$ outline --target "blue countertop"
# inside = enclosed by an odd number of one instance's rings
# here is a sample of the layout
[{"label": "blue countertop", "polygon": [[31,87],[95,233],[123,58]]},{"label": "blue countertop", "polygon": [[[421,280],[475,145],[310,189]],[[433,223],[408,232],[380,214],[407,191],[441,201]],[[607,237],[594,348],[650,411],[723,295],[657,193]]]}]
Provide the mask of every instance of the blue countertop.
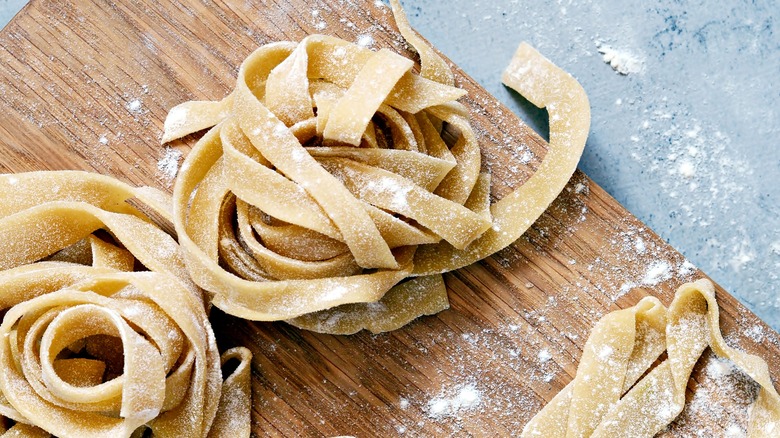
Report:
[{"label": "blue countertop", "polygon": [[780,3],[773,0],[728,0],[717,2],[701,0],[624,1],[608,0],[533,0],[450,1],[408,0],[404,3],[413,26],[490,92],[537,128],[540,124],[533,114],[524,113],[511,92],[500,84],[500,75],[520,41],[527,41],[562,68],[576,76],[588,93],[592,109],[592,131],[579,167],[647,225],[777,330],[780,325],[780,94]]},{"label": "blue countertop", "polygon": [[[780,146],[780,33],[776,29],[780,6],[775,0],[727,0],[719,2],[699,0],[624,1],[610,0],[535,0],[445,1],[408,0],[404,2],[413,25],[429,40],[493,94],[537,128],[544,125],[532,114],[524,113],[512,93],[500,85],[500,74],[520,41],[528,41],[550,59],[577,77],[589,94],[592,108],[592,130],[580,168],[628,209],[776,329],[780,329]],[[25,4],[25,0],[0,0],[0,27]]]}]

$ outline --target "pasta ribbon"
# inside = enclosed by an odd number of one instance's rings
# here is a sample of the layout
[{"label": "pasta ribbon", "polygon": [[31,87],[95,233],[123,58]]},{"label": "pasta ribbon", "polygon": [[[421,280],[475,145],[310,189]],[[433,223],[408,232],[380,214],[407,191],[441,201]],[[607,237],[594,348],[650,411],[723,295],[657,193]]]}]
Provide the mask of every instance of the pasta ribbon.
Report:
[{"label": "pasta ribbon", "polygon": [[421,74],[413,73],[414,62],[387,50],[373,51],[334,37],[311,34],[299,43],[277,42],[260,47],[242,62],[234,91],[221,102],[189,101],[171,108],[165,123],[164,142],[210,127],[185,159],[174,187],[174,222],[188,270],[196,284],[213,294],[213,304],[230,314],[253,320],[285,320],[301,328],[345,335],[363,329],[382,331],[398,327],[423,314],[432,314],[449,307],[442,278],[430,278],[485,258],[515,241],[559,194],[574,171],[587,137],[590,110],[583,90],[576,81],[525,44],[518,51],[504,81],[551,114],[551,143],[546,159],[529,182],[492,204],[490,175],[482,171],[480,147],[466,108],[456,101],[466,92],[454,86],[454,77],[447,63],[410,26],[397,0],[392,5],[400,31],[420,55]]},{"label": "pasta ribbon", "polygon": [[[719,326],[719,309],[711,281],[703,279],[680,286],[668,310],[656,297],[646,297],[632,307],[607,314],[596,324],[585,345],[576,377],[525,426],[522,437],[612,437],[617,436],[652,437],[675,419],[684,408],[686,386],[693,368],[707,346],[717,355],[728,359],[760,385],[759,394],[751,409],[748,430],[748,437],[776,436],[780,430],[780,398],[772,383],[767,364],[763,359],[728,346],[723,339]],[[665,350],[668,357],[656,366],[651,366]]]},{"label": "pasta ribbon", "polygon": [[249,361],[252,355],[244,348],[227,351],[222,360],[239,359],[235,371],[223,382],[220,358],[200,290],[189,280],[178,244],[150,219],[150,215],[171,219],[169,197],[154,189],[132,187],[111,178],[90,173],[62,171],[0,175],[0,188],[6,195],[0,198],[0,234],[6,246],[0,258],[0,308],[5,314],[0,330],[0,430],[10,436],[73,437],[140,436],[147,427],[156,436],[249,436]]}]

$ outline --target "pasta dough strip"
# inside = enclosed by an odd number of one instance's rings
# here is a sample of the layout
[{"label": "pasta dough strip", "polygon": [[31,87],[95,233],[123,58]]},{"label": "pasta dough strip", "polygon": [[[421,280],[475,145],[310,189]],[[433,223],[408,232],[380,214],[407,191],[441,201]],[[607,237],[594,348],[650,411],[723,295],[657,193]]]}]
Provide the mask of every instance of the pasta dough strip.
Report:
[{"label": "pasta dough strip", "polygon": [[[206,436],[219,414],[219,397],[224,389],[246,403],[250,394],[244,384],[222,383],[219,358],[201,292],[188,277],[178,245],[140,210],[125,201],[136,200],[164,218],[171,218],[170,203],[161,193],[148,188],[135,189],[114,179],[84,172],[33,172],[14,175],[0,175],[0,186],[13,186],[0,201],[0,228],[11,249],[2,255],[4,270],[0,270],[0,309],[7,310],[0,331],[0,414],[16,422],[9,433],[24,433],[30,436],[49,436],[49,432],[61,437],[128,436],[147,426],[158,436]],[[119,373],[103,382],[104,374],[117,367],[108,348],[112,341],[118,343],[120,359]],[[248,431],[249,418],[243,416],[232,424],[236,431]],[[239,369],[247,376],[230,380],[248,379],[248,352],[244,352]],[[133,272],[137,261],[153,271]],[[97,354],[94,359],[67,356],[75,354]],[[92,233],[100,227],[109,233],[102,237]],[[34,230],[40,234],[28,235],[25,230]]]},{"label": "pasta dough strip", "polygon": [[449,308],[446,288],[441,275],[412,278],[393,287],[377,302],[370,303],[348,304],[288,320],[294,326],[317,332],[346,335],[355,333],[364,329],[377,333],[395,330],[407,324],[421,315],[431,315]]},{"label": "pasta dough strip", "polygon": [[458,250],[446,243],[419,247],[415,257],[415,275],[426,275],[450,271],[470,264],[502,249],[520,237],[546,209],[563,189],[575,170],[585,144],[590,124],[590,110],[585,92],[574,78],[557,67],[524,42],[518,48],[503,77],[503,81],[540,108],[547,108],[550,115],[550,137],[549,148],[544,160],[534,174],[521,186],[490,206],[494,225],[464,250]]},{"label": "pasta dough strip", "polygon": [[[573,173],[587,137],[589,110],[583,90],[576,81],[524,44],[520,46],[504,80],[551,113],[551,146],[540,168],[524,185],[490,205],[490,177],[482,172],[481,151],[465,106],[455,101],[466,93],[454,87],[448,64],[410,28],[397,3],[393,4],[400,29],[419,53],[425,75],[412,73],[412,62],[385,50],[375,52],[333,37],[312,34],[298,43],[274,43],[259,48],[242,63],[232,96],[232,108],[195,146],[181,168],[174,190],[174,221],[193,281],[213,294],[213,303],[229,313],[249,319],[311,321],[301,316],[344,305],[356,312],[363,312],[398,283],[409,276],[430,276],[458,268],[488,256],[516,240],[557,196]],[[339,257],[352,257],[361,269],[350,272],[301,271],[302,266],[324,266]],[[399,300],[388,300],[388,312],[349,316],[355,327],[383,326],[367,322],[368,317],[394,318],[394,310],[403,313]],[[292,249],[282,240],[302,231],[316,248]],[[326,239],[344,243],[350,253],[331,253],[335,259],[322,258]],[[441,307],[435,282],[421,281],[418,287],[429,287],[430,308]],[[444,126],[452,127],[458,138],[449,144],[442,138]],[[201,121],[210,117],[196,116],[191,128],[202,127]],[[238,210],[223,200],[236,195]],[[249,216],[268,215],[268,223]],[[412,293],[408,285],[393,293]]]},{"label": "pasta dough strip", "polygon": [[[402,268],[398,270],[380,270],[372,273],[346,277],[323,278],[319,279],[258,282],[245,280],[226,271],[191,238],[187,228],[198,229],[202,224],[193,223],[187,208],[189,194],[195,191],[197,185],[221,158],[221,148],[217,146],[219,141],[219,126],[208,132],[195,146],[180,170],[180,175],[174,190],[174,221],[176,225],[180,244],[187,249],[184,253],[187,267],[195,282],[214,294],[213,303],[227,312],[249,319],[264,320],[286,319],[348,302],[364,302],[378,300],[385,291],[407,276],[411,269],[411,252],[407,251],[398,255]],[[211,216],[202,218],[211,222]]]},{"label": "pasta dough strip", "polygon": [[[719,326],[719,311],[712,282],[703,279],[680,286],[668,310],[654,297],[646,297],[633,307],[608,314],[597,323],[586,343],[576,377],[524,427],[522,436],[611,437],[615,436],[652,437],[675,419],[684,408],[686,387],[693,367],[707,346],[717,355],[728,359],[760,385],[759,394],[750,411],[748,437],[774,436],[780,426],[780,398],[771,380],[766,362],[760,358],[728,346],[723,339]],[[665,349],[668,357],[636,383]]]},{"label": "pasta dough strip", "polygon": [[416,33],[409,23],[405,13],[398,0],[391,0],[390,4],[398,27],[405,40],[416,49],[420,57],[421,69],[420,73],[422,77],[450,86],[454,86],[454,76],[451,70],[444,60],[436,53],[434,49],[423,40],[420,35]]},{"label": "pasta dough strip", "polygon": [[343,96],[338,100],[330,111],[330,115],[323,131],[323,137],[327,140],[333,140],[357,146],[371,118],[385,100],[399,79],[413,67],[413,62],[384,48],[371,56],[355,78],[352,84]]},{"label": "pasta dough strip", "polygon": [[[398,264],[374,224],[355,198],[332,176],[316,163],[284,125],[253,96],[243,79],[247,66],[246,61],[239,72],[239,79],[237,83],[236,116],[245,133],[266,159],[289,178],[298,182],[323,208],[340,231],[359,265],[365,268],[397,268]],[[267,129],[255,129],[260,125]]]}]

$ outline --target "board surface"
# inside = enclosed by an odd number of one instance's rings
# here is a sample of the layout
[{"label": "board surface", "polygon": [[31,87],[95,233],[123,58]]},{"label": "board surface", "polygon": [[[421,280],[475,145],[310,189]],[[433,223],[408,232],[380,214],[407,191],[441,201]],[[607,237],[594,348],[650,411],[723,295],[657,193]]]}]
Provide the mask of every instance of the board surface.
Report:
[{"label": "board surface", "polygon": [[[502,436],[517,435],[524,424],[572,378],[590,329],[605,312],[629,306],[651,293],[668,305],[677,286],[703,275],[579,171],[562,194],[534,226],[512,246],[485,260],[445,276],[452,308],[433,317],[424,317],[393,333],[377,335],[330,336],[301,331],[283,323],[246,322],[215,311],[212,317],[220,346],[245,345],[253,351],[253,432],[259,436],[397,436]],[[185,155],[198,136],[190,136],[166,149],[159,144],[166,110],[187,99],[220,99],[232,89],[239,64],[252,50],[265,43],[281,40],[298,41],[308,34],[325,33],[349,40],[368,42],[373,48],[388,47],[412,57],[393,24],[389,9],[374,1],[302,0],[207,2],[84,2],[33,0],[0,34],[0,172],[18,172],[48,169],[84,169],[111,175],[131,183],[170,190],[179,152]],[[498,198],[527,179],[545,156],[546,143],[455,66],[458,85],[470,92],[463,102],[469,107],[487,165],[493,173],[493,194]],[[745,426],[747,409],[756,389],[743,375],[707,352],[695,369],[686,411],[663,435],[678,436],[701,432],[719,435]],[[780,336],[720,288],[721,326],[728,343],[764,357],[775,379],[780,378]]]}]

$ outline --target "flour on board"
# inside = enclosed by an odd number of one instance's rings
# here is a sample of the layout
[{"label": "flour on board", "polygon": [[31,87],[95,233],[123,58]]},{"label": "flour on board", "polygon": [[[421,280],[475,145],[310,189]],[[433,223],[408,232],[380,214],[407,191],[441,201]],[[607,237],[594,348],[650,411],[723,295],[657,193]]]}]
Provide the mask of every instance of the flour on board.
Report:
[{"label": "flour on board", "polygon": [[182,152],[174,148],[166,147],[164,156],[158,161],[157,166],[165,181],[169,183],[173,181],[178,172],[179,166],[179,162],[182,157]]},{"label": "flour on board", "polygon": [[140,99],[133,99],[133,100],[127,103],[126,108],[132,113],[137,114],[141,112],[142,110],[142,103]]},{"label": "flour on board", "polygon": [[479,406],[481,401],[481,394],[474,384],[468,384],[456,389],[452,395],[448,396],[439,396],[430,400],[427,407],[429,417],[434,418],[439,418],[451,416],[458,416],[461,410],[470,410]]}]

